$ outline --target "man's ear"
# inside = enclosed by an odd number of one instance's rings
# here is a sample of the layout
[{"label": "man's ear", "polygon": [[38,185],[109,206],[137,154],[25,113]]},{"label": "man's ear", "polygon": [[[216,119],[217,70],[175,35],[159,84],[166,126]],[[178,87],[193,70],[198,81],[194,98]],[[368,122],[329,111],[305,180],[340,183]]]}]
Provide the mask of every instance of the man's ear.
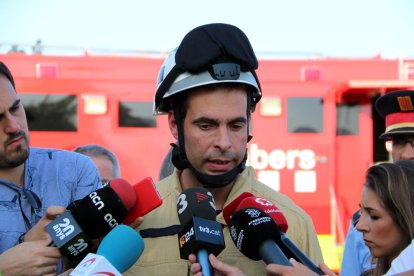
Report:
[{"label": "man's ear", "polygon": [[174,137],[177,141],[178,139],[178,132],[177,123],[175,119],[175,117],[173,111],[169,111],[168,115],[168,119],[169,127],[171,133]]}]

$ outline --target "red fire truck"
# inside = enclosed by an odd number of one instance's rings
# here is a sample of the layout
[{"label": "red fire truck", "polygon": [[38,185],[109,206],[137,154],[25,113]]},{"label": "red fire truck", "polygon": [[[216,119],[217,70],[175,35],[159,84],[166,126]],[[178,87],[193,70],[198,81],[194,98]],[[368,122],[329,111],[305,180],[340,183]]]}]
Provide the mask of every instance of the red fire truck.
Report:
[{"label": "red fire truck", "polygon": [[[381,94],[397,89],[414,88],[414,60],[404,59],[384,59],[378,56],[371,58],[348,59],[328,58],[281,59],[260,58],[258,75],[263,89],[263,97],[253,115],[252,124],[253,140],[248,144],[249,164],[255,168],[259,179],[271,187],[289,196],[312,217],[321,243],[325,260],[331,268],[338,269],[340,264],[340,245],[344,240],[351,216],[357,209],[365,171],[372,163],[389,160],[389,154],[383,142],[378,140],[378,135],[384,131],[384,121],[374,112],[373,103]],[[15,77],[17,89],[25,106],[30,130],[31,146],[52,147],[71,150],[77,146],[92,143],[100,144],[114,151],[120,160],[122,176],[133,184],[147,176],[157,180],[162,160],[174,138],[170,135],[165,116],[155,117],[151,114],[157,74],[164,57],[160,55],[93,55],[86,53],[81,55],[63,56],[39,54],[2,53],[0,59],[8,65]]]}]

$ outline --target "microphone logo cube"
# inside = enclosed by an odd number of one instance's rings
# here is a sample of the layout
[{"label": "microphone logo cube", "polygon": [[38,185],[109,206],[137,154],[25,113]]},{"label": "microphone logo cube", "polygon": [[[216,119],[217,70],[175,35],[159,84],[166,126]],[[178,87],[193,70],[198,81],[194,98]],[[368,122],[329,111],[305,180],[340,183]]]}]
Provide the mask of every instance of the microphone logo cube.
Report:
[{"label": "microphone logo cube", "polygon": [[67,211],[59,217],[54,220],[45,227],[47,231],[51,237],[53,242],[62,252],[65,255],[71,260],[82,258],[86,255],[87,252],[86,248],[90,247],[90,243],[89,239],[83,232],[81,228],[76,221],[72,215],[70,211]]},{"label": "microphone logo cube", "polygon": [[180,251],[180,257],[183,259],[188,259],[189,254],[198,252],[201,249],[207,249],[209,253],[217,255],[223,250],[225,246],[223,233],[221,224],[216,221],[209,220],[198,217],[193,217],[192,221],[186,225],[186,226],[178,235],[178,239]]},{"label": "microphone logo cube", "polygon": [[58,247],[62,246],[77,235],[82,232],[82,230],[70,212],[71,211],[66,211],[64,214],[54,220],[46,226],[47,231],[51,236],[53,241]]}]

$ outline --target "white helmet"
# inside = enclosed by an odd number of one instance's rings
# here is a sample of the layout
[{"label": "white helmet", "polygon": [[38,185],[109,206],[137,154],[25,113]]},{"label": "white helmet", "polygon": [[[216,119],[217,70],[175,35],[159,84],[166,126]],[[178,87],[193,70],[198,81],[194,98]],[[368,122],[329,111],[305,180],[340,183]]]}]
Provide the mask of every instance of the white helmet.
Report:
[{"label": "white helmet", "polygon": [[[157,89],[154,99],[154,115],[166,114],[171,108],[170,102],[166,99],[180,92],[193,88],[209,84],[224,83],[243,83],[251,87],[252,106],[254,107],[261,97],[261,92],[260,85],[255,72],[257,68],[257,60],[251,47],[250,43],[244,33],[234,26],[225,24],[209,24],[197,28],[188,33],[181,43],[179,47],[170,52],[160,69],[157,81]],[[234,39],[229,39],[233,36]],[[221,31],[225,29],[224,33]]]}]

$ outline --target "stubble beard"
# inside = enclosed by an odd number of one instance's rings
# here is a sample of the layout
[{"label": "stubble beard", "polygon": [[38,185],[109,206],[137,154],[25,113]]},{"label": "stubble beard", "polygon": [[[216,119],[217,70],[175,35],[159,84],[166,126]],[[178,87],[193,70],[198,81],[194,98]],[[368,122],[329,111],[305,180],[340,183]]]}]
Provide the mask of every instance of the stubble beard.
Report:
[{"label": "stubble beard", "polygon": [[17,146],[14,150],[12,154],[6,154],[7,143],[8,141],[4,144],[3,149],[4,149],[0,154],[0,169],[5,169],[14,168],[19,166],[25,162],[29,155],[29,146],[28,139],[26,133],[21,133],[22,137],[23,135],[24,143],[21,145]]}]

